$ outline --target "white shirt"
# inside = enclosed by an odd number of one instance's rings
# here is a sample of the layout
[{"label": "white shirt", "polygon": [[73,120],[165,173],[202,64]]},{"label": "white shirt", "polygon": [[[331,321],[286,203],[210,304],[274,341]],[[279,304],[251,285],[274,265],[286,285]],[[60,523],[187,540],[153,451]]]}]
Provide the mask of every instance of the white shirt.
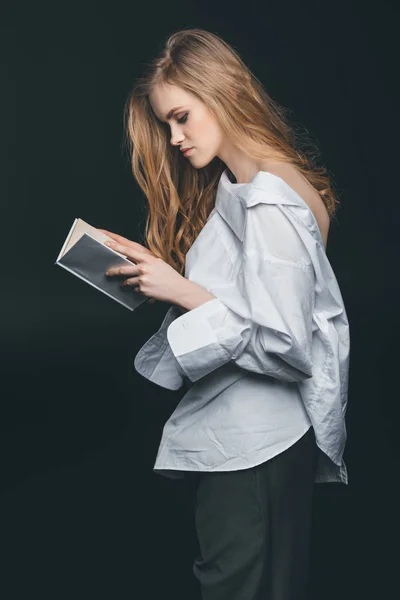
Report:
[{"label": "white shirt", "polygon": [[350,344],[349,325],[339,286],[327,256],[317,222],[309,206],[282,178],[265,171],[259,171],[250,183],[232,184],[224,170],[219,181],[214,208],[207,222],[186,255],[185,276],[217,297],[185,313],[174,305],[169,309],[159,329],[140,349],[134,361],[136,371],[158,385],[175,391],[185,384],[187,391],[164,427],[154,470],[169,477],[183,477],[183,471],[223,471],[249,468],[273,457],[295,443],[312,424],[320,452],[315,482],[349,482],[343,456],[346,439],[345,415],[347,403]]}]

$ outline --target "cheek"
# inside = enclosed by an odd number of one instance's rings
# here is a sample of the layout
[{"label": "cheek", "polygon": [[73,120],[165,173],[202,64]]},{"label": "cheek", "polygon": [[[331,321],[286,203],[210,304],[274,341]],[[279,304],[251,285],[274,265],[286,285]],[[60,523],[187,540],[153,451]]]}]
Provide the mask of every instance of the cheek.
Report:
[{"label": "cheek", "polygon": [[196,140],[203,145],[207,146],[211,144],[219,143],[221,136],[220,129],[218,125],[214,119],[207,116],[203,116],[202,118],[197,120],[197,122],[193,124],[193,137],[194,135],[193,143],[195,146],[195,140]]}]

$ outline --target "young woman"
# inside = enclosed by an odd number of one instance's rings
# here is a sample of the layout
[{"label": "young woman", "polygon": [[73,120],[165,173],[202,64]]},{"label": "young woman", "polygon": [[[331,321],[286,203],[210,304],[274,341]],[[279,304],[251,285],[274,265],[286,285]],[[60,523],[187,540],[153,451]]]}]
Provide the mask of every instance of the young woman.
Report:
[{"label": "young woman", "polygon": [[199,551],[193,566],[204,600],[298,600],[306,598],[314,482],[347,481],[347,470],[343,460],[350,343],[348,321],[339,288],[326,254],[329,225],[338,203],[324,168],[317,168],[300,148],[282,108],[272,100],[232,47],[215,34],[199,29],[186,29],[170,36],[163,51],[135,86],[127,104],[127,125],[133,173],[147,199],[149,208],[144,246],[103,229],[114,240],[113,246],[137,265],[110,270],[109,276],[122,275],[135,292],[172,304],[158,332],[145,343],[134,360],[137,372],[167,389],[187,388],[184,396],[165,425],[154,470],[169,477],[185,477],[190,482]]}]

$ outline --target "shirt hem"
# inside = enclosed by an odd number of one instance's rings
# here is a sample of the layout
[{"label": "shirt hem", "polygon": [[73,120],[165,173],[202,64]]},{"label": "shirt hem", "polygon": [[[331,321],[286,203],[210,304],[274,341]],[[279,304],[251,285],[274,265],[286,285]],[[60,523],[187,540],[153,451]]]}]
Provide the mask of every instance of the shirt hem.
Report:
[{"label": "shirt hem", "polygon": [[[272,451],[272,454],[268,454],[267,458],[260,458],[260,452],[257,453],[257,458],[246,462],[245,466],[238,466],[234,468],[229,468],[229,463],[224,465],[217,465],[211,466],[205,465],[201,465],[201,468],[197,468],[190,462],[186,462],[184,456],[180,456],[177,460],[177,464],[171,465],[168,462],[164,463],[158,457],[152,470],[156,473],[171,478],[180,478],[184,477],[184,474],[180,474],[188,471],[193,472],[222,472],[243,470],[255,467],[275,457],[288,449],[303,437],[312,426],[312,424],[307,424],[306,428],[288,442],[288,444],[283,447],[278,451]],[[171,451],[167,444],[162,451],[163,455],[167,450]]]}]

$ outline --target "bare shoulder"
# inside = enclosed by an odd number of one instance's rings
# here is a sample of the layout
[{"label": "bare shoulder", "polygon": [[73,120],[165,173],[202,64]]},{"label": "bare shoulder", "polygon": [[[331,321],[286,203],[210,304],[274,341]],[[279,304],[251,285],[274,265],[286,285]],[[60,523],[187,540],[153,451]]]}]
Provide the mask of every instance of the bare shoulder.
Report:
[{"label": "bare shoulder", "polygon": [[287,163],[275,161],[266,163],[262,169],[281,178],[307,203],[314,215],[317,221],[325,246],[326,248],[330,222],[330,218],[326,207],[322,199],[317,191],[298,169],[293,165]]}]

